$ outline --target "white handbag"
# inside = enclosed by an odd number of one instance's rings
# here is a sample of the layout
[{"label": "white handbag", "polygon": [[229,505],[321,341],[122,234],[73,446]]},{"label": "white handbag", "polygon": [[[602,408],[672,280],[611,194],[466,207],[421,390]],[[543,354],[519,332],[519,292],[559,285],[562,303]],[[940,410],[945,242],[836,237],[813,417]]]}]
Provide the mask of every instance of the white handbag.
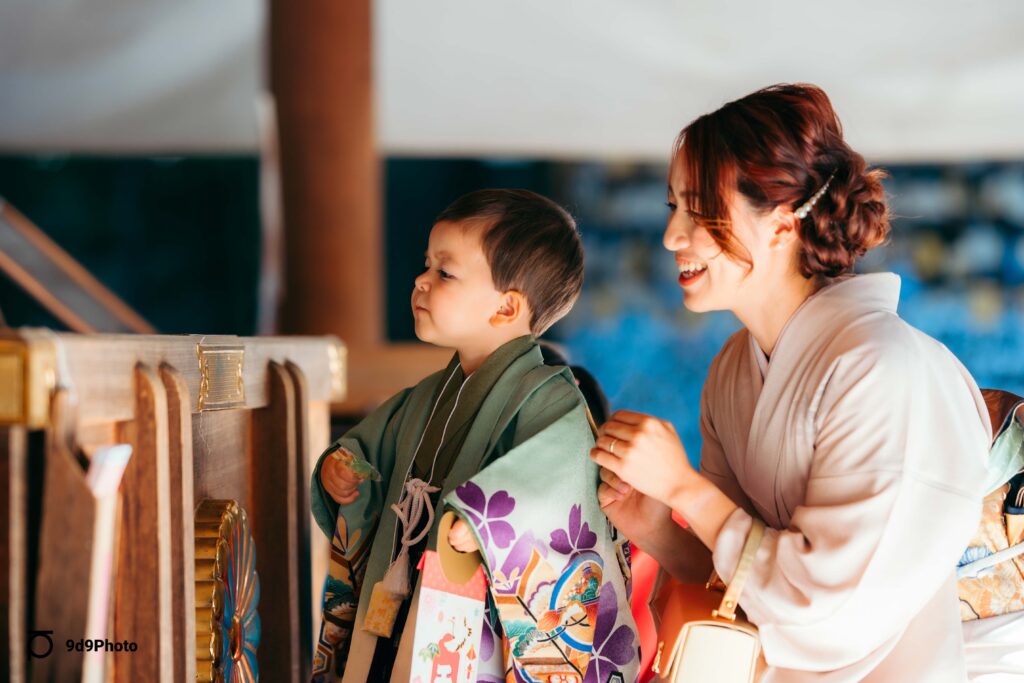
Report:
[{"label": "white handbag", "polygon": [[658,622],[658,647],[652,666],[657,681],[668,683],[754,683],[765,669],[757,628],[736,613],[739,598],[764,532],[764,523],[755,519],[745,544],[732,581],[722,595],[713,589],[711,580],[706,586],[680,583],[662,571],[653,604]]}]

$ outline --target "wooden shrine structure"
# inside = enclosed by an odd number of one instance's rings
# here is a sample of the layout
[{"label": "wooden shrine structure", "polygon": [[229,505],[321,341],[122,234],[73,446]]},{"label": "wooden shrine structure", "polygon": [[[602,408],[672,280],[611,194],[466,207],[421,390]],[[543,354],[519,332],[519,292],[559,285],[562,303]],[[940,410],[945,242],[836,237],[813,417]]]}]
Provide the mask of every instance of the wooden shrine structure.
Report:
[{"label": "wooden shrine structure", "polygon": [[[291,682],[308,680],[321,580],[327,565],[327,544],[319,532],[311,537],[308,486],[312,464],[329,440],[330,403],[344,398],[347,350],[333,337],[267,337],[84,335],[29,329],[0,331],[0,493],[4,557],[0,557],[3,663],[12,681],[112,680],[120,682],[253,681]],[[116,443],[132,448],[115,493],[102,496],[91,471]],[[98,634],[111,642],[91,653],[88,639]]]}]

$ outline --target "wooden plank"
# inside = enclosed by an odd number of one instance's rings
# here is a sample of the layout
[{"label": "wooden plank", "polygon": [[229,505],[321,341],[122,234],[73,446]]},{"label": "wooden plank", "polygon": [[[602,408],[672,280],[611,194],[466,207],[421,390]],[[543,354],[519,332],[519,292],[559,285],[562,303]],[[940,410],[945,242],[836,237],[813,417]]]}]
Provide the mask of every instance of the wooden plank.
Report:
[{"label": "wooden plank", "polygon": [[25,428],[16,427],[0,427],[0,495],[6,502],[0,509],[0,629],[0,672],[7,671],[11,683],[23,683],[25,679],[26,639],[26,604],[28,590],[26,578],[27,554],[26,536],[27,528],[26,469],[27,447]]},{"label": "wooden plank", "polygon": [[251,410],[228,410],[193,414],[193,452],[194,498],[197,504],[205,499],[228,499],[235,500],[248,511],[252,508],[249,478],[250,462],[248,455],[251,451]]},{"label": "wooden plank", "polygon": [[252,412],[252,453],[251,476],[253,495],[252,522],[261,592],[259,608],[262,630],[258,659],[261,679],[283,683],[298,683],[310,677],[301,677],[310,660],[310,651],[300,647],[301,617],[299,587],[299,561],[300,543],[297,520],[300,514],[297,475],[298,470],[297,413],[295,389],[292,380],[280,364],[272,362],[267,366],[271,398],[269,406]]},{"label": "wooden plank", "polygon": [[152,367],[140,364],[135,370],[136,411],[132,432],[134,451],[123,478],[121,488],[123,498],[114,620],[114,639],[134,641],[138,646],[137,652],[114,653],[114,682],[121,683],[144,681],[167,683],[182,680],[174,671],[171,593],[170,475],[167,396],[162,383]]},{"label": "wooden plank", "polygon": [[[425,377],[445,367],[452,357],[453,351],[419,343],[404,343],[372,346],[351,347],[347,349],[348,360],[346,376],[346,395],[344,400],[333,404],[332,409],[335,414],[359,415],[367,413],[391,396],[408,387],[415,385]],[[314,393],[311,400],[318,400],[318,396]]]},{"label": "wooden plank", "polygon": [[296,556],[297,562],[299,627],[299,651],[307,654],[300,659],[302,680],[309,680],[312,673],[314,623],[312,619],[309,596],[320,591],[311,590],[312,583],[310,545],[310,515],[301,512],[311,510],[308,485],[311,475],[310,456],[309,404],[306,378],[298,365],[288,361],[284,367],[292,382],[295,393],[296,458],[295,463],[296,491],[296,513],[295,520],[299,551]]},{"label": "wooden plank", "polygon": [[192,413],[188,387],[180,373],[170,366],[162,365],[159,372],[167,395],[168,414],[171,534],[173,646],[175,669],[182,681],[194,681],[196,677],[195,566],[194,517],[195,502],[193,486]]},{"label": "wooden plank", "polygon": [[84,335],[65,333],[37,333],[31,330],[0,331],[0,339],[24,340],[28,344],[37,339],[40,346],[58,344],[64,361],[60,370],[74,387],[79,404],[78,425],[127,421],[134,418],[135,398],[131,384],[125,378],[132,376],[136,362],[158,368],[162,362],[171,365],[181,373],[192,401],[192,410],[196,411],[202,376],[197,350],[199,346],[244,346],[243,378],[246,409],[267,406],[269,399],[266,368],[268,362],[290,360],[300,366],[306,376],[311,400],[330,400],[341,397],[345,382],[346,352],[340,341],[331,337],[282,337],[252,338],[229,336],[184,335],[180,336]]},{"label": "wooden plank", "polygon": [[[55,396],[54,409],[58,417],[57,427],[47,433],[38,573],[36,591],[35,630],[53,631],[54,649],[49,657],[32,659],[31,681],[71,681],[82,676],[83,652],[67,652],[63,645],[64,640],[79,640],[85,636],[90,588],[89,582],[96,512],[95,498],[87,486],[83,469],[68,447],[63,426],[69,399],[67,392],[62,390]],[[80,585],[80,590],[68,591],[68,585]]]},{"label": "wooden plank", "polygon": [[[311,508],[308,516],[310,529],[311,617],[314,650],[320,626],[322,602],[322,590],[328,569],[330,553],[330,539],[317,527]],[[307,422],[309,437],[307,460],[307,471],[311,473],[319,456],[330,442],[330,407],[328,403],[312,401],[309,404],[309,418]],[[304,486],[308,486],[312,474],[306,477]]]}]

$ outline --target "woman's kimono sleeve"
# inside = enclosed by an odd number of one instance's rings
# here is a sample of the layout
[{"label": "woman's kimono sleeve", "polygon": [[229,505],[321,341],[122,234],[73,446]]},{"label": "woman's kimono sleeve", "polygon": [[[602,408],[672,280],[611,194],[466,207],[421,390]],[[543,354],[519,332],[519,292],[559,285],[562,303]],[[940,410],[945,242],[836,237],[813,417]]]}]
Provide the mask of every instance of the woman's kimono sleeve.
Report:
[{"label": "woman's kimono sleeve", "polygon": [[619,671],[624,681],[635,680],[636,664],[635,628],[631,622],[624,576],[628,576],[627,561],[596,501],[598,471],[588,454],[594,442],[584,406],[573,386],[555,387],[563,400],[549,395],[546,406],[563,406],[557,410],[526,410],[520,414],[519,427],[530,435],[449,495],[444,502],[470,524],[478,540],[490,581],[491,595],[507,648],[506,661],[501,642],[493,642],[490,630],[486,628],[480,655],[481,680],[490,680],[512,666],[530,676],[527,680],[545,680],[560,673],[577,675],[587,682],[614,680]]},{"label": "woman's kimono sleeve", "polygon": [[709,382],[706,382],[702,390],[700,406],[700,430],[702,438],[701,450],[700,469],[701,474],[715,485],[738,506],[751,513],[753,509],[748,497],[743,491],[728,462],[723,448],[714,427],[710,413],[708,402]]},{"label": "woman's kimono sleeve", "polygon": [[[820,400],[809,427],[816,435],[804,504],[793,511],[788,529],[767,529],[740,603],[761,634],[766,659],[771,666],[810,671],[832,671],[889,650],[906,627],[951,578],[956,562],[977,524],[988,436],[978,408],[957,378],[930,368],[927,358],[913,358],[908,350],[892,344],[841,356],[819,390]],[[751,524],[751,516],[740,508],[724,524],[714,548],[714,563],[723,580],[730,581]]]},{"label": "woman's kimono sleeve", "polygon": [[398,425],[411,389],[407,389],[390,398],[325,450],[316,463],[311,480],[311,509],[318,526],[329,538],[334,535],[339,507],[322,486],[320,479],[320,471],[324,458],[337,448],[341,447],[364,459],[376,468],[383,478],[382,482],[366,481],[360,485],[360,496],[352,503],[346,506],[345,512],[351,523],[357,518],[377,518],[384,502],[385,488],[393,470]]}]

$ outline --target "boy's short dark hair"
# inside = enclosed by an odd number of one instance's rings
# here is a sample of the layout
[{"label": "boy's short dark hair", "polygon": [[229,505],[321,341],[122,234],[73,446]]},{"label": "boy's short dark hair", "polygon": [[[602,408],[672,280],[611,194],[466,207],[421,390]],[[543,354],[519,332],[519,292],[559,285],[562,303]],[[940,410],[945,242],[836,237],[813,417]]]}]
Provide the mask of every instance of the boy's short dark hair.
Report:
[{"label": "boy's short dark hair", "polygon": [[435,222],[487,221],[480,241],[490,268],[494,286],[499,291],[517,290],[524,295],[531,309],[530,329],[538,337],[571,309],[581,291],[583,280],[583,249],[575,222],[568,212],[552,200],[530,191],[518,189],[486,189],[467,194],[456,200],[439,215]]}]

